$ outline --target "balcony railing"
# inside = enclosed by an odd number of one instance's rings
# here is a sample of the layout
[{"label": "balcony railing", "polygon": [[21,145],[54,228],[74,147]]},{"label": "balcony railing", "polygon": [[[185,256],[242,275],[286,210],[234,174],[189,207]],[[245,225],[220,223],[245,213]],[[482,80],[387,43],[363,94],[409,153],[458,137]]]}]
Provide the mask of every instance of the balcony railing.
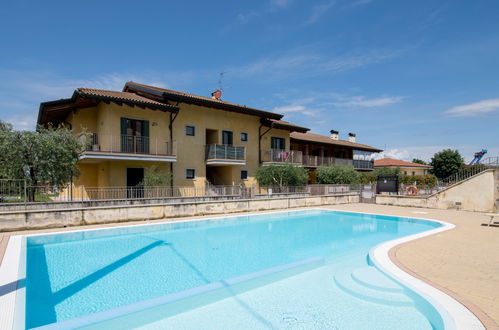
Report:
[{"label": "balcony railing", "polygon": [[88,145],[87,151],[95,152],[114,153],[121,153],[136,154],[149,155],[172,156],[176,156],[176,144],[154,138],[140,136],[122,135],[117,136],[113,135],[101,135],[97,133],[90,133],[90,142]]},{"label": "balcony railing", "polygon": [[295,150],[288,151],[276,149],[270,149],[272,150],[262,151],[261,158],[263,163],[295,163],[302,164],[303,160],[303,156],[301,151]]},{"label": "balcony railing", "polygon": [[206,160],[226,160],[245,161],[246,157],[246,152],[245,147],[226,145],[212,144],[210,145],[206,145]]},{"label": "balcony railing", "polygon": [[307,155],[303,155],[303,165],[306,166],[313,167],[330,166],[334,165],[353,166],[353,160],[351,159],[347,159],[331,157],[315,156]]},{"label": "balcony railing", "polygon": [[353,165],[355,169],[373,169],[374,167],[374,160],[353,160]]}]

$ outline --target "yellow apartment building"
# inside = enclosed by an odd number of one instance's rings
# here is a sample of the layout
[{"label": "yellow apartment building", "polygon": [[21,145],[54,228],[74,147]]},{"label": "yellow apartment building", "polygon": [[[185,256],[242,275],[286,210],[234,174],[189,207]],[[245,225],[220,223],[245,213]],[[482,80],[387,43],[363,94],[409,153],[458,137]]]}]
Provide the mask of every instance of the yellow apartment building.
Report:
[{"label": "yellow apartment building", "polygon": [[[38,118],[38,125],[64,125],[72,129],[75,135],[90,139],[89,148],[81,156],[78,166],[80,175],[74,179],[73,186],[79,191],[105,187],[133,187],[142,182],[146,168],[156,164],[158,170],[172,175],[172,186],[189,187],[203,189],[208,185],[232,185],[253,186],[257,184],[255,177],[258,167],[263,165],[288,163],[309,168],[312,173],[319,166],[338,164],[355,166],[361,170],[372,170],[371,154],[382,150],[349,141],[308,133],[308,129],[282,120],[283,115],[221,100],[217,92],[210,98],[132,82],[126,82],[123,91],[110,91],[85,88],[76,89],[70,98],[41,103]],[[364,159],[354,159],[360,155]],[[315,180],[312,174],[310,182]]]}]

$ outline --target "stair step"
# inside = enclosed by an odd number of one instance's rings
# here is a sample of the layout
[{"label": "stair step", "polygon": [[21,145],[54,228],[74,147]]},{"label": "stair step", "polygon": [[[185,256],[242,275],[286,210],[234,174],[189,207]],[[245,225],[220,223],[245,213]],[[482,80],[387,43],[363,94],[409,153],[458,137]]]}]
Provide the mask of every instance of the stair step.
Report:
[{"label": "stair step", "polygon": [[345,292],[359,299],[370,302],[380,304],[398,307],[414,306],[414,301],[401,292],[392,292],[384,290],[377,290],[361,284],[352,278],[352,274],[351,269],[347,271],[340,271],[335,274],[334,279],[337,286]]},{"label": "stair step", "polygon": [[361,267],[363,268],[358,268],[352,271],[351,275],[354,281],[362,285],[376,290],[401,293],[404,292],[403,287],[373,267]]}]

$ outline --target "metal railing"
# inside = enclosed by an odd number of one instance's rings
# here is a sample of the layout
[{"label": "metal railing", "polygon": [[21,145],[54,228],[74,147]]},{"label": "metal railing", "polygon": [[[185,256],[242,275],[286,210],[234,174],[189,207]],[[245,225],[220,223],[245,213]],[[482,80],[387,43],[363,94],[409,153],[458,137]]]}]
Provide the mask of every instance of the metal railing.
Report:
[{"label": "metal railing", "polygon": [[361,189],[362,185],[358,184],[309,184],[311,185],[297,186],[262,186],[258,188],[257,194],[262,195],[293,195],[297,194],[302,195],[335,195],[352,193],[357,194]]},{"label": "metal railing", "polygon": [[334,165],[353,166],[353,160],[351,159],[347,159],[331,157],[305,155],[304,155],[303,156],[303,164],[304,166],[313,167],[330,166]]},{"label": "metal railing", "polygon": [[153,187],[89,187],[68,185],[63,187],[41,186],[28,186],[24,180],[0,180],[0,212],[9,212],[23,210],[58,209],[87,206],[132,205],[167,203],[178,203],[194,201],[205,201],[222,200],[271,198],[322,195],[359,194],[361,185],[316,185],[255,187],[233,186],[221,186],[207,185],[203,187],[167,187],[163,186]]},{"label": "metal railing", "polygon": [[486,170],[490,168],[484,165],[480,164],[478,165],[473,165],[469,167],[461,169],[454,174],[444,179],[440,180],[439,181],[440,184],[454,184],[469,178]]},{"label": "metal railing", "polygon": [[113,135],[103,135],[96,133],[91,133],[87,151],[96,152],[121,153],[144,154],[149,155],[153,155],[176,156],[176,144],[162,140],[143,136],[121,135],[117,136]]},{"label": "metal railing", "polygon": [[261,156],[262,162],[269,163],[287,163],[302,164],[303,160],[303,155],[301,151],[296,150],[292,150],[288,151],[277,149],[270,149],[272,150],[261,151]]},{"label": "metal railing", "polygon": [[11,203],[18,202],[23,202],[27,199],[26,180],[20,180],[0,179],[0,202],[2,203],[13,202]]},{"label": "metal railing", "polygon": [[212,144],[206,146],[206,160],[237,160],[244,161],[246,158],[246,151],[245,147],[228,145]]},{"label": "metal railing", "polygon": [[374,161],[372,160],[355,160],[354,158],[353,163],[353,167],[356,169],[373,169],[374,167]]},{"label": "metal railing", "polygon": [[499,156],[495,156],[497,157],[490,157],[486,158],[479,163],[486,166],[495,167],[499,167]]}]

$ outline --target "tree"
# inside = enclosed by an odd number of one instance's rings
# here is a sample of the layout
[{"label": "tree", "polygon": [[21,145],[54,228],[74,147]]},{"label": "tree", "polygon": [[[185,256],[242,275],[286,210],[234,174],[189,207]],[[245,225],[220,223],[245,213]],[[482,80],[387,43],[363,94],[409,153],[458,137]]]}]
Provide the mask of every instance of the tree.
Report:
[{"label": "tree", "polygon": [[349,166],[342,166],[334,165],[332,166],[320,167],[317,172],[317,179],[318,183],[323,184],[354,184],[360,182],[360,174],[353,167]]},{"label": "tree", "polygon": [[[70,182],[73,176],[78,176],[79,173],[76,164],[79,158],[87,146],[86,139],[79,139],[72,134],[70,130],[63,128],[56,129],[52,127],[46,128],[38,127],[37,131],[13,131],[11,125],[1,122],[0,127],[0,177],[11,179],[23,179],[27,181],[27,185],[35,187],[41,184],[60,188]],[[30,201],[34,200],[36,188],[29,190]]]},{"label": "tree", "polygon": [[417,158],[413,158],[412,162],[418,164],[426,165],[426,162],[422,160]]},{"label": "tree", "polygon": [[171,185],[172,181],[172,177],[170,172],[163,171],[159,170],[157,165],[152,165],[145,169],[144,178],[140,185],[146,187],[150,187],[167,186]]},{"label": "tree", "polygon": [[256,178],[258,182],[261,186],[273,186],[275,185],[281,188],[285,186],[291,186],[302,185],[306,183],[308,179],[308,171],[302,167],[295,166],[287,164],[289,165],[267,165],[259,167],[256,173]]},{"label": "tree", "polygon": [[435,153],[430,162],[430,165],[433,167],[431,171],[437,178],[442,179],[446,178],[456,173],[464,164],[464,159],[457,150],[446,149],[439,152]]}]

